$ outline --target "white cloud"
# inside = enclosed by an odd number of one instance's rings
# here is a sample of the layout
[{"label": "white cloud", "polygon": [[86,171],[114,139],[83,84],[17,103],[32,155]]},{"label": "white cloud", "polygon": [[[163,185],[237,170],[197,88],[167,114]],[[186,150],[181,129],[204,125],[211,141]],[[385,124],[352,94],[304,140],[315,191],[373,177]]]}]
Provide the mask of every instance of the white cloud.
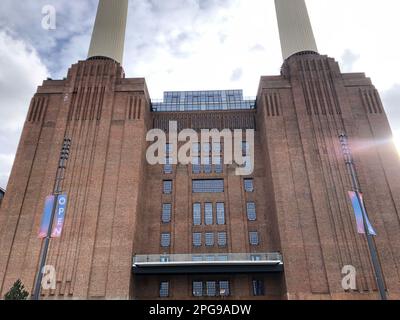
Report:
[{"label": "white cloud", "polygon": [[0,31],[0,126],[0,186],[5,188],[12,165],[18,142],[29,105],[30,100],[37,88],[46,77],[48,73],[46,68],[41,62],[35,50],[26,44],[21,40],[15,39],[5,31]]}]

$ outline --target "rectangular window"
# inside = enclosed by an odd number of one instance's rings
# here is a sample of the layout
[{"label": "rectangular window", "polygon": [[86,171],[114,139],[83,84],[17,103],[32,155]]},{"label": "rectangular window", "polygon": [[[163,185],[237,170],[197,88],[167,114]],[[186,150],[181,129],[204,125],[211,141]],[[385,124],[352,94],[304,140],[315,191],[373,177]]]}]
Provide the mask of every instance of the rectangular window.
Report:
[{"label": "rectangular window", "polygon": [[213,145],[213,152],[216,154],[221,153],[222,148],[221,147],[221,142],[214,142]]},{"label": "rectangular window", "polygon": [[171,236],[170,233],[162,233],[161,236],[161,247],[169,247],[170,245],[171,240]]},{"label": "rectangular window", "polygon": [[216,282],[214,281],[207,281],[206,284],[206,294],[208,297],[212,297],[216,296]]},{"label": "rectangular window", "polygon": [[207,157],[202,159],[202,163],[204,164],[204,173],[208,174],[212,173],[212,166],[210,157]]},{"label": "rectangular window", "polygon": [[253,291],[253,295],[256,296],[263,296],[264,294],[264,282],[261,280],[253,280],[252,283]]},{"label": "rectangular window", "polygon": [[193,155],[198,156],[200,155],[200,143],[193,143],[192,146],[192,151]]},{"label": "rectangular window", "polygon": [[213,223],[213,204],[211,203],[205,203],[205,224],[208,225],[212,225]]},{"label": "rectangular window", "polygon": [[193,296],[196,297],[202,297],[203,295],[203,282],[198,281],[194,281],[193,284]]},{"label": "rectangular window", "polygon": [[173,150],[173,145],[171,143],[167,143],[165,146],[165,153],[168,155],[172,154]]},{"label": "rectangular window", "polygon": [[220,156],[216,157],[215,156],[213,160],[214,168],[214,172],[218,174],[224,173],[223,172],[223,170],[222,157]]},{"label": "rectangular window", "polygon": [[164,281],[166,282],[161,282],[160,285],[160,297],[162,298],[169,297],[169,282],[168,282]]},{"label": "rectangular window", "polygon": [[258,245],[259,243],[259,237],[258,232],[249,232],[249,240],[251,245]]},{"label": "rectangular window", "polygon": [[202,220],[201,217],[201,204],[199,203],[194,203],[193,206],[193,224],[196,225],[201,225]]},{"label": "rectangular window", "polygon": [[228,261],[228,256],[226,255],[219,255],[217,258],[218,261]]},{"label": "rectangular window", "polygon": [[229,296],[230,294],[230,288],[229,281],[219,281],[219,292],[220,296]]},{"label": "rectangular window", "polygon": [[163,181],[163,193],[166,194],[171,194],[172,192],[172,181],[170,180],[167,180]]},{"label": "rectangular window", "polygon": [[218,232],[218,246],[223,247],[225,247],[227,244],[227,233],[225,232]]},{"label": "rectangular window", "polygon": [[253,179],[244,179],[244,187],[246,192],[253,192],[254,190],[254,186]]},{"label": "rectangular window", "polygon": [[202,244],[202,234],[200,233],[193,233],[193,246],[196,247],[200,247]]},{"label": "rectangular window", "polygon": [[194,157],[192,160],[192,173],[195,174],[200,174],[201,172],[200,157]]},{"label": "rectangular window", "polygon": [[250,147],[248,142],[246,141],[242,141],[242,151],[243,155],[249,155],[250,151]]},{"label": "rectangular window", "polygon": [[205,154],[209,154],[211,150],[211,145],[208,141],[208,143],[204,143],[202,147],[203,147],[203,150],[202,150]]},{"label": "rectangular window", "polygon": [[257,217],[256,216],[256,207],[254,202],[248,202],[247,205],[247,216],[249,221],[255,221]]},{"label": "rectangular window", "polygon": [[208,246],[214,246],[214,233],[205,233],[205,245]]},{"label": "rectangular window", "polygon": [[224,192],[224,180],[222,179],[214,179],[212,180],[193,180],[192,183],[192,187],[193,193],[220,193]]},{"label": "rectangular window", "polygon": [[163,223],[167,223],[171,222],[171,217],[172,205],[169,203],[165,203],[167,204],[163,204],[162,211],[162,221]]},{"label": "rectangular window", "polygon": [[165,159],[164,172],[166,174],[172,174],[173,170],[172,163],[172,158],[169,158],[169,157]]},{"label": "rectangular window", "polygon": [[211,262],[215,261],[215,256],[213,255],[207,255],[206,257],[206,261]]},{"label": "rectangular window", "polygon": [[225,223],[225,208],[224,203],[217,203],[216,206],[217,224],[220,225],[224,225]]}]

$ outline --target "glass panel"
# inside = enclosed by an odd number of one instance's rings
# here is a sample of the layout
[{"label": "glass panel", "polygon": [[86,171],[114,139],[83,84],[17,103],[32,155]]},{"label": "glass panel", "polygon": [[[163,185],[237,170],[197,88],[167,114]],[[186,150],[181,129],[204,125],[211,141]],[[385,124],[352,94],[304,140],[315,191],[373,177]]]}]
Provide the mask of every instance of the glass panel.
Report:
[{"label": "glass panel", "polygon": [[194,180],[192,181],[192,185],[193,193],[220,193],[224,192],[224,180],[222,179],[218,179],[216,180]]},{"label": "glass panel", "polygon": [[216,296],[216,282],[214,281],[207,281],[206,284],[206,292],[207,296],[212,297]]},{"label": "glass panel", "polygon": [[170,245],[170,237],[171,239],[170,233],[162,233],[161,236],[161,246],[164,247],[169,247]]},{"label": "glass panel", "polygon": [[258,245],[259,243],[259,241],[258,232],[250,232],[249,234],[250,244],[253,245]]},{"label": "glass panel", "polygon": [[219,290],[220,296],[229,296],[230,294],[230,290],[229,281],[219,281]]},{"label": "glass panel", "polygon": [[170,204],[163,204],[162,213],[162,222],[165,223],[169,223],[171,221],[171,217],[172,205]]},{"label": "glass panel", "polygon": [[244,179],[244,183],[245,191],[248,192],[253,192],[254,190],[253,179]]},{"label": "glass panel", "polygon": [[247,216],[249,221],[255,221],[256,219],[256,210],[255,203],[253,202],[248,202],[247,205]]},{"label": "glass panel", "polygon": [[205,224],[208,225],[212,225],[213,223],[213,204],[211,203],[205,203]]},{"label": "glass panel", "polygon": [[206,246],[214,246],[214,233],[205,233],[205,242]]},{"label": "glass panel", "polygon": [[217,220],[217,224],[220,225],[224,225],[225,223],[225,208],[224,203],[218,203],[216,204]]},{"label": "glass panel", "polygon": [[193,206],[193,224],[196,225],[201,225],[201,204],[199,203],[194,203]]},{"label": "glass panel", "polygon": [[227,244],[227,233],[225,232],[219,232],[218,235],[218,246],[223,247],[225,247]]},{"label": "glass panel", "polygon": [[172,192],[172,181],[168,180],[167,180],[163,182],[163,193],[166,194],[171,194]]},{"label": "glass panel", "polygon": [[202,239],[202,234],[200,233],[193,233],[193,246],[197,247],[201,246],[202,242],[201,237]]},{"label": "glass panel", "polygon": [[160,285],[160,297],[168,297],[169,295],[169,282],[161,282]]},{"label": "glass panel", "polygon": [[202,297],[203,295],[203,283],[199,281],[194,281],[193,284],[193,296],[198,297]]}]

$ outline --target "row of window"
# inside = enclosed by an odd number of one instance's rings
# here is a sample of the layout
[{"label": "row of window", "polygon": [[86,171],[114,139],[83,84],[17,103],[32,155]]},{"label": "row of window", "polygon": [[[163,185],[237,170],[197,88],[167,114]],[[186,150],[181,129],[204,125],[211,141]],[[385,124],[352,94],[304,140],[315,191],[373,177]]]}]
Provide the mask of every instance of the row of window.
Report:
[{"label": "row of window", "polygon": [[[212,144],[208,142],[206,143],[201,144],[197,142],[192,144],[192,153],[195,155],[200,155],[201,152],[203,155],[212,153],[215,154],[220,154],[222,151],[222,143],[220,142],[213,142]],[[242,153],[243,154],[248,154],[250,150],[250,145],[247,141],[242,141],[242,147],[241,145]],[[165,145],[165,153],[168,155],[172,154],[173,150],[173,146],[170,142]]]},{"label": "row of window", "polygon": [[[196,232],[192,234],[193,247],[201,247],[203,244],[203,237],[205,246],[209,247],[214,246],[216,242],[219,247],[223,247],[227,246],[227,232],[219,232],[215,233],[211,232],[202,233]],[[171,243],[171,233],[161,233],[161,247],[165,248],[170,247]],[[259,245],[260,240],[259,235],[257,231],[250,231],[249,234],[249,241],[250,245],[254,246]],[[215,241],[216,237],[217,241]]]},{"label": "row of window", "polygon": [[[204,242],[205,246],[210,247],[215,245],[215,233],[211,232],[208,232],[204,233]],[[219,247],[223,247],[227,246],[227,233],[225,232],[218,232],[216,233],[217,237],[217,244]],[[203,243],[203,233],[195,232],[197,233],[193,233],[193,246],[196,247],[201,247]]]},{"label": "row of window", "polygon": [[[214,225],[214,207],[213,203],[204,203],[204,221],[205,225]],[[221,202],[215,204],[216,210],[215,221],[217,225],[225,225],[226,221],[225,216],[225,204]],[[201,225],[203,221],[202,216],[202,207],[201,203],[193,203],[193,225]],[[163,223],[170,223],[172,214],[172,203],[164,203],[162,206],[162,213],[161,218]],[[249,221],[255,221],[257,218],[256,211],[256,207],[254,202],[247,202],[247,217]]]},{"label": "row of window", "polygon": [[[192,281],[192,293],[193,297],[215,297],[219,296],[222,297],[231,295],[231,286],[229,280],[224,280],[216,281]],[[264,281],[259,279],[253,279],[252,282],[252,292],[254,296],[261,296],[265,295],[264,288]],[[160,284],[159,294],[161,298],[166,298],[170,296],[170,285],[169,281],[162,281]]]},{"label": "row of window", "polygon": [[[224,192],[224,179],[204,179],[202,180],[198,179],[192,181],[192,187],[193,193],[219,193]],[[253,179],[249,178],[244,180],[244,188],[246,192],[254,192],[254,183]],[[172,180],[163,180],[163,194],[172,194]]]},{"label": "row of window", "polygon": [[[205,203],[204,206],[204,221],[205,225],[210,225],[214,224],[214,216],[213,203]],[[216,221],[217,225],[224,225],[225,223],[225,204],[221,202],[220,203],[216,203]],[[202,223],[202,208],[201,203],[194,203],[193,206],[193,224],[196,225],[201,225]]]}]

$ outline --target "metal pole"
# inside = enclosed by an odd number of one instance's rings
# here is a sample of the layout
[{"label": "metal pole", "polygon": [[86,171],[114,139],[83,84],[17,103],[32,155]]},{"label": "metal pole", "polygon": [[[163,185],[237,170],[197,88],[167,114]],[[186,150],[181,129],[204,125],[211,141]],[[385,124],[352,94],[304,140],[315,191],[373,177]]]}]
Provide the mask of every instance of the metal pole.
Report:
[{"label": "metal pole", "polygon": [[348,139],[346,134],[342,133],[339,137],[341,143],[342,149],[344,155],[346,166],[351,177],[352,187],[356,194],[359,205],[362,211],[363,219],[363,223],[367,241],[370,254],[375,276],[376,283],[380,294],[381,300],[387,300],[386,292],[384,283],[383,274],[379,261],[378,255],[375,243],[372,235],[369,231],[367,223],[368,215],[360,197],[361,190],[357,176],[356,169],[354,163],[348,144]]},{"label": "metal pole", "polygon": [[65,138],[63,144],[62,149],[60,155],[59,164],[57,170],[55,182],[53,195],[55,196],[53,206],[46,238],[45,237],[44,242],[40,257],[39,267],[35,282],[33,300],[40,300],[40,294],[41,290],[43,275],[43,269],[46,263],[49,246],[51,238],[51,234],[57,207],[58,202],[58,198],[61,193],[61,182],[64,178],[64,172],[66,168],[66,162],[69,156],[69,151],[71,143],[71,139]]}]

